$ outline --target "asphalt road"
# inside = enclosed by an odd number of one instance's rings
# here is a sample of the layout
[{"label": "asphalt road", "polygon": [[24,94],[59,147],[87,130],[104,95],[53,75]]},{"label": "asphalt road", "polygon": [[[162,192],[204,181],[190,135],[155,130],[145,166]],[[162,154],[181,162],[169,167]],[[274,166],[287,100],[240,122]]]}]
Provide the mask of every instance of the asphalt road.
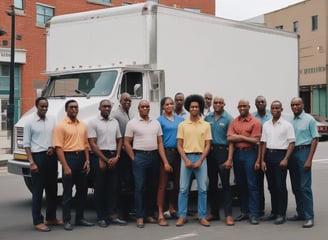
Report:
[{"label": "asphalt road", "polygon": [[[328,141],[320,143],[315,158],[313,166],[313,189],[315,201],[315,226],[311,229],[301,229],[302,222],[286,222],[285,224],[277,226],[270,222],[262,222],[258,225],[251,225],[246,221],[237,223],[232,227],[225,226],[224,221],[216,221],[208,228],[199,225],[198,222],[190,217],[189,222],[183,227],[175,227],[175,220],[169,220],[170,227],[161,227],[157,225],[146,224],[145,229],[136,229],[134,221],[130,221],[128,226],[120,226],[112,225],[105,229],[97,227],[76,227],[73,231],[69,232],[64,231],[62,227],[54,227],[50,233],[41,233],[34,230],[31,217],[31,195],[25,186],[22,178],[15,175],[8,174],[5,167],[0,168],[0,187],[1,191],[0,204],[0,240],[6,240],[29,239],[40,240],[45,238],[50,240],[67,239],[119,239],[124,240],[137,239],[150,240],[205,239],[209,240],[213,239],[224,239],[277,240],[293,239],[302,240],[320,240],[327,239],[328,230],[327,226],[328,220],[328,207],[327,209],[328,195],[327,187],[328,181]],[[88,204],[86,211],[86,218],[92,221],[96,221],[96,216],[92,202],[92,194],[90,194]],[[289,186],[289,196],[288,215],[293,215],[295,210],[294,197]],[[269,195],[266,198],[266,211],[269,212],[270,208]],[[239,209],[235,206],[233,210],[233,215],[239,214]],[[61,217],[61,211],[59,206],[58,212],[58,216]]]}]

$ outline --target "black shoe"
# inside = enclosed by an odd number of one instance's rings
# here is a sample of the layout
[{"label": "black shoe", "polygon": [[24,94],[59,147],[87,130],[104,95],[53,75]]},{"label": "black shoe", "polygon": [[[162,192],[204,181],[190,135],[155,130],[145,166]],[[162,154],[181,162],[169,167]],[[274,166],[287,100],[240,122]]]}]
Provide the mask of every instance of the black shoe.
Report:
[{"label": "black shoe", "polygon": [[80,220],[76,220],[76,225],[83,226],[94,226],[94,223],[92,223],[88,221],[85,219],[78,219]]},{"label": "black shoe", "polygon": [[73,228],[70,222],[64,222],[64,228],[66,231],[70,231],[74,229]]},{"label": "black shoe", "polygon": [[286,219],[286,217],[281,215],[278,215],[274,222],[274,224],[278,225],[281,224],[285,223]]},{"label": "black shoe", "polygon": [[244,220],[249,219],[249,215],[245,213],[241,213],[240,215],[234,218],[234,221],[240,221]]},{"label": "black shoe", "polygon": [[108,227],[108,223],[104,220],[99,220],[98,222],[97,220],[97,225],[100,227],[104,227],[102,228]]},{"label": "black shoe", "polygon": [[265,215],[265,211],[264,210],[260,210],[262,211],[259,211],[259,217],[263,217]]},{"label": "black shoe", "polygon": [[270,215],[260,217],[260,220],[263,221],[269,221],[273,220],[277,218],[277,215],[271,213]]},{"label": "black shoe", "polygon": [[124,220],[117,217],[113,219],[111,219],[111,223],[117,224],[121,226],[124,226],[128,224],[127,221]]},{"label": "black shoe", "polygon": [[250,218],[250,223],[254,225],[260,224],[259,223],[258,217],[252,216]]},{"label": "black shoe", "polygon": [[312,228],[314,224],[313,219],[310,219],[306,220],[304,224],[301,226],[304,228]]},{"label": "black shoe", "polygon": [[295,215],[288,217],[287,218],[288,221],[301,221],[306,219],[302,216],[295,214]]}]

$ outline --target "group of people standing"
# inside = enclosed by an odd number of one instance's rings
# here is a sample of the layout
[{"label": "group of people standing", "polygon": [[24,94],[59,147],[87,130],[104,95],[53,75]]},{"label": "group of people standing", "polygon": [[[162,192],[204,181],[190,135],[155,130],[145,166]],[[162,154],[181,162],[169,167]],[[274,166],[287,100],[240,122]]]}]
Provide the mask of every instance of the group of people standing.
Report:
[{"label": "group of people standing", "polygon": [[[160,102],[162,113],[157,119],[150,118],[150,103],[146,100],[141,100],[138,105],[138,116],[130,116],[131,98],[127,92],[120,95],[120,107],[111,113],[112,104],[108,99],[99,102],[99,115],[94,117],[87,125],[78,119],[78,101],[69,99],[65,104],[66,116],[63,121],[57,124],[54,118],[47,114],[48,102],[44,97],[37,98],[35,104],[37,111],[24,128],[24,145],[30,165],[33,186],[32,199],[32,213],[35,229],[39,231],[50,231],[49,225],[63,225],[65,230],[72,230],[71,217],[72,189],[75,184],[75,225],[91,226],[95,224],[86,220],[83,214],[87,196],[88,183],[87,176],[92,168],[95,174],[94,189],[95,204],[98,226],[106,227],[111,223],[126,225],[127,221],[121,218],[124,207],[120,206],[120,189],[133,186],[136,220],[136,227],[143,228],[145,223],[156,223],[162,226],[169,226],[164,213],[167,206],[169,216],[177,219],[175,225],[179,227],[187,223],[188,197],[193,176],[197,183],[198,196],[196,217],[201,225],[208,227],[211,221],[220,219],[219,206],[222,201],[226,225],[231,226],[237,221],[248,219],[251,224],[258,224],[260,220],[274,220],[274,224],[281,224],[288,220],[304,220],[303,228],[312,227],[314,223],[313,200],[311,185],[311,168],[312,160],[318,141],[318,134],[315,120],[304,112],[304,105],[301,98],[293,98],[290,105],[294,115],[289,122],[281,116],[283,109],[281,102],[277,100],[271,103],[270,111],[266,109],[266,99],[259,95],[254,102],[258,110],[251,115],[249,101],[241,99],[238,103],[239,116],[233,118],[224,108],[226,103],[222,97],[215,97],[209,92],[203,96],[195,94],[184,97],[183,93],[177,93],[174,98],[164,97]],[[62,166],[63,196],[62,205],[63,221],[56,218],[57,173],[57,158]],[[286,183],[287,171],[289,169],[293,192],[296,200],[296,215],[286,218],[287,202],[287,190]],[[232,190],[230,184],[231,169],[233,169],[239,193],[241,215],[232,218]],[[271,213],[264,216],[264,175],[266,175],[271,199]],[[41,211],[43,191],[45,189],[47,206],[45,221]],[[222,184],[222,198],[219,193],[218,184],[219,176]],[[207,201],[211,207],[207,212]]]}]

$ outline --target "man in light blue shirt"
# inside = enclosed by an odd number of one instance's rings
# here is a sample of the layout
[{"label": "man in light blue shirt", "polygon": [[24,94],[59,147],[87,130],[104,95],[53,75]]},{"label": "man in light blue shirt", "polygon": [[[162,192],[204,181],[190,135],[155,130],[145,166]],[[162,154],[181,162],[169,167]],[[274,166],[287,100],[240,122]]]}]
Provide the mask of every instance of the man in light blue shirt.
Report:
[{"label": "man in light blue shirt", "polygon": [[313,219],[314,219],[312,186],[312,173],[311,175],[312,160],[317,147],[319,135],[317,130],[317,126],[316,122],[312,116],[304,112],[304,104],[302,98],[296,97],[291,100],[291,108],[294,114],[294,117],[291,122],[294,128],[296,140],[295,143],[295,148],[288,164],[292,187],[296,202],[296,208],[297,214],[291,217],[288,217],[287,220],[294,221],[305,220],[305,223],[301,226],[304,228],[311,228],[314,224]]},{"label": "man in light blue shirt", "polygon": [[[23,143],[30,165],[30,170],[32,178],[32,212],[33,222],[36,230],[43,232],[47,232],[51,229],[46,225],[60,225],[64,224],[61,220],[57,220],[56,215],[57,185],[57,161],[52,143],[53,129],[55,125],[55,118],[46,114],[48,109],[48,103],[47,99],[43,97],[38,97],[35,102],[35,105],[37,109],[36,113],[32,115],[27,123],[24,127],[24,134]],[[44,223],[44,217],[41,213],[42,200],[43,196],[43,189],[46,193],[46,220]]]},{"label": "man in light blue shirt", "polygon": [[[263,128],[263,124],[272,118],[272,115],[269,109],[267,109],[266,110],[267,102],[265,97],[260,95],[256,97],[255,101],[255,105],[257,109],[257,111],[256,111],[251,114],[256,117],[261,123],[261,124]],[[265,216],[264,217],[265,206],[264,185],[264,172],[260,169],[257,171],[258,175],[258,179],[259,193],[260,197],[259,216],[264,216],[260,220],[273,220],[269,217],[271,217],[271,215]]]}]

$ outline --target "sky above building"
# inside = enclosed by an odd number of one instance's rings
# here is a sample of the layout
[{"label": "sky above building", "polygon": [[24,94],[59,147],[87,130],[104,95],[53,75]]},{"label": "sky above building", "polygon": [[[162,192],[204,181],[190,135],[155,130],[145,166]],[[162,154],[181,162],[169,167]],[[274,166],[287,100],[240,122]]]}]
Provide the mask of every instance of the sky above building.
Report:
[{"label": "sky above building", "polygon": [[216,0],[216,16],[236,20],[243,20],[255,17],[256,16],[283,8],[296,3],[304,1],[305,0]]}]

